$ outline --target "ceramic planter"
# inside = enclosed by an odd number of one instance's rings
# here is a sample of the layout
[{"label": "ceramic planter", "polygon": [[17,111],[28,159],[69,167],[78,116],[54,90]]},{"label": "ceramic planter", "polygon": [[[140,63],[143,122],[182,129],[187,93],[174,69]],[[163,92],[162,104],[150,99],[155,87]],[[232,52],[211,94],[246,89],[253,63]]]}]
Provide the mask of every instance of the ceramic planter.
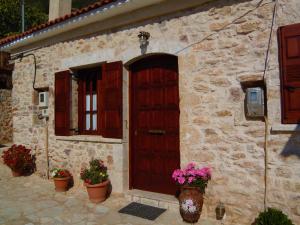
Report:
[{"label": "ceramic planter", "polygon": [[13,171],[12,169],[12,173],[13,177],[18,177],[22,175],[20,172],[16,171]]},{"label": "ceramic planter", "polygon": [[110,182],[111,181],[107,180],[99,184],[90,185],[92,184],[83,183],[86,185],[84,186],[86,186],[90,201],[94,203],[99,203],[105,201],[107,197],[108,187],[108,186]]},{"label": "ceramic planter", "polygon": [[180,213],[182,217],[185,222],[194,223],[195,223],[199,220],[201,213],[203,205],[203,194],[201,193],[199,188],[195,187],[184,186],[182,187],[181,188],[181,192],[179,196],[179,201]]},{"label": "ceramic planter", "polygon": [[58,192],[65,192],[67,191],[69,187],[69,183],[70,177],[66,177],[62,178],[53,178],[55,186],[55,190]]}]

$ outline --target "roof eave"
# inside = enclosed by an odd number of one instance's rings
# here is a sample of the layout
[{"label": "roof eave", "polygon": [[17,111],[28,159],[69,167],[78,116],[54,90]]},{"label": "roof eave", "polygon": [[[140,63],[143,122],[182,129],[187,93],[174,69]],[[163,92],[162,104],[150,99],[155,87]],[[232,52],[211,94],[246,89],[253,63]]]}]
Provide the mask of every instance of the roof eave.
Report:
[{"label": "roof eave", "polygon": [[24,36],[24,37],[15,40],[4,44],[0,46],[0,51],[10,51],[30,44],[53,36],[58,35],[77,28],[82,27],[95,22],[104,20],[122,14],[141,8],[149,6],[163,1],[165,0],[119,0],[90,11],[68,19],[64,21],[45,28]]}]

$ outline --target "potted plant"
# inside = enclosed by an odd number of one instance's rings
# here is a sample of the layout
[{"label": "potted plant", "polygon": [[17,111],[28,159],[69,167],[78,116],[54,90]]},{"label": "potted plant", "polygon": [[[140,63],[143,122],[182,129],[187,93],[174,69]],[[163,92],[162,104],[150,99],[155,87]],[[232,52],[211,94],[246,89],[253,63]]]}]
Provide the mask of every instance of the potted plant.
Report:
[{"label": "potted plant", "polygon": [[70,172],[67,170],[65,169],[55,168],[51,170],[51,175],[54,181],[55,186],[55,190],[58,192],[64,192],[68,190],[69,186],[69,184],[71,176]]},{"label": "potted plant", "polygon": [[253,224],[254,225],[293,225],[292,221],[289,219],[287,215],[286,215],[281,211],[274,208],[268,208],[267,211],[261,212],[258,217]]},{"label": "potted plant", "polygon": [[31,150],[32,149],[27,149],[25,146],[21,145],[14,145],[5,151],[4,151],[2,156],[4,163],[5,164],[10,168],[11,168],[13,176],[29,175],[29,174],[33,173],[36,167],[35,164],[35,156],[30,154]]},{"label": "potted plant", "polygon": [[107,168],[101,160],[94,159],[89,162],[90,168],[88,169],[83,169],[81,172],[80,176],[83,181],[84,181],[84,185],[86,186],[90,201],[94,203],[97,203],[105,201],[107,197],[108,187],[108,186],[110,182],[108,178]]},{"label": "potted plant", "polygon": [[203,203],[203,196],[209,180],[211,179],[211,172],[210,168],[206,167],[200,168],[196,168],[196,163],[189,163],[186,168],[182,169],[177,169],[173,172],[172,177],[181,187],[181,192],[179,196],[179,201],[180,213],[184,221],[191,223],[196,223],[199,219],[201,214]]}]

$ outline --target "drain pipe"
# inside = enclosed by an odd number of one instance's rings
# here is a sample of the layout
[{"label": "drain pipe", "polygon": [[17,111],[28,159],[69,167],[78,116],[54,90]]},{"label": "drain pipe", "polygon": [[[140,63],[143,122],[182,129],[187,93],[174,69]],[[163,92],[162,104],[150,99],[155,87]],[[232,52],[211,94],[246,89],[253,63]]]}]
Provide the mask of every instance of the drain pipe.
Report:
[{"label": "drain pipe", "polygon": [[49,145],[48,140],[49,136],[48,129],[49,123],[48,118],[45,118],[46,122],[45,131],[46,140],[45,141],[45,145],[46,161],[46,167],[47,171],[46,172],[47,178],[49,181],[49,156],[48,143]]},{"label": "drain pipe", "polygon": [[266,212],[268,204],[267,203],[268,184],[268,151],[268,131],[269,133],[268,126],[269,128],[268,121],[268,117],[266,116],[264,117],[265,125],[265,133],[264,150],[264,155],[265,153],[264,162],[264,167],[265,165],[264,174],[264,209]]}]

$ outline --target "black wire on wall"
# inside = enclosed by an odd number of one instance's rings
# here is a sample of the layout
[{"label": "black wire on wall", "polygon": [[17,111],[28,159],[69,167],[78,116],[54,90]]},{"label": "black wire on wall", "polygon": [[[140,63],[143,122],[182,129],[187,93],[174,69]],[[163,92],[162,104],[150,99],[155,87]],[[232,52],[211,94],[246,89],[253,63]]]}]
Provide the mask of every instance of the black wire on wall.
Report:
[{"label": "black wire on wall", "polygon": [[36,74],[37,68],[36,58],[35,54],[31,53],[25,55],[23,54],[21,54],[16,57],[17,58],[21,59],[19,60],[22,61],[22,59],[26,57],[33,56],[34,62],[34,75],[33,84],[32,86],[35,91],[39,91],[38,88],[35,87],[36,78]]}]

